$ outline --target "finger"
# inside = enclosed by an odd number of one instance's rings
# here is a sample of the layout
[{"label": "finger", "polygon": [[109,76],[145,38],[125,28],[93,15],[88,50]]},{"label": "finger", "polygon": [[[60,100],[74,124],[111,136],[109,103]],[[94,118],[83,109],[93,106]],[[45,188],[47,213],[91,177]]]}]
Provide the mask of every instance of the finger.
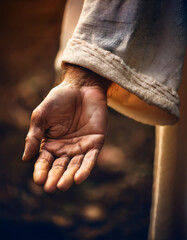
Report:
[{"label": "finger", "polygon": [[79,169],[76,173],[74,177],[74,179],[75,183],[79,184],[86,180],[94,166],[96,162],[99,152],[99,150],[97,149],[93,149],[89,151],[85,156],[82,163],[81,167]]},{"label": "finger", "polygon": [[64,191],[68,190],[73,183],[74,181],[74,176],[77,171],[79,168],[82,162],[84,155],[82,154],[77,156],[76,156],[72,158],[67,168],[67,169],[62,176],[57,184],[57,188],[62,191]]},{"label": "finger", "polygon": [[43,125],[41,122],[41,118],[37,111],[35,110],[32,115],[31,120],[31,125],[25,141],[25,150],[22,159],[24,161],[30,161],[38,154],[40,146],[41,141],[44,136],[44,132]]},{"label": "finger", "polygon": [[54,159],[53,155],[49,152],[45,150],[42,150],[35,164],[34,169],[33,178],[35,183],[39,185],[43,185],[45,182],[47,178],[49,169],[50,169],[52,164],[54,160]]},{"label": "finger", "polygon": [[57,184],[62,175],[65,171],[70,159],[66,156],[63,156],[55,160],[51,169],[48,174],[48,176],[46,182],[44,186],[44,190],[48,193],[50,194],[55,193],[55,192],[57,189]]}]

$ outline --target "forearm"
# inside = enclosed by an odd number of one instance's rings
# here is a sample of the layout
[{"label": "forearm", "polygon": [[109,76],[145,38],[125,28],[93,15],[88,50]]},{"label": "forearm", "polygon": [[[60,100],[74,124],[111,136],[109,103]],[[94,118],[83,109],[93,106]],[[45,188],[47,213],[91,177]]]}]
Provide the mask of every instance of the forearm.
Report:
[{"label": "forearm", "polygon": [[66,63],[65,66],[65,73],[61,78],[61,84],[64,85],[69,85],[73,87],[93,86],[97,86],[101,87],[104,91],[106,93],[112,82],[109,80],[97,74],[90,70],[77,65],[70,64]]}]

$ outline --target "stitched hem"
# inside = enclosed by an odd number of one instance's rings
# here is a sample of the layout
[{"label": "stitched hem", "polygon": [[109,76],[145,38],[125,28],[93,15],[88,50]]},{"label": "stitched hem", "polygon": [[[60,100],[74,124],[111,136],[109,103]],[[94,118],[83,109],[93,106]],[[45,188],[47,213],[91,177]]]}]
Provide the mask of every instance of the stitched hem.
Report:
[{"label": "stitched hem", "polygon": [[81,66],[87,68],[108,79],[118,84],[125,89],[134,94],[151,105],[154,105],[174,115],[179,119],[179,96],[175,90],[162,84],[154,79],[139,73],[137,73],[135,69],[133,69],[126,65],[122,59],[108,51],[102,49],[95,45],[89,43],[85,41],[77,39],[70,39],[64,52],[62,58],[62,62],[67,62]]}]

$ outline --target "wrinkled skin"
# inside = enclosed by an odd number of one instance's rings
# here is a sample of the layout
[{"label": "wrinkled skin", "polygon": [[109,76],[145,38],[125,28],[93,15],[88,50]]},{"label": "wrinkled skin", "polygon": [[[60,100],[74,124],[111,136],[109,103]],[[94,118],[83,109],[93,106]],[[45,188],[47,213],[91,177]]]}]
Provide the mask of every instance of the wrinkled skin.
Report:
[{"label": "wrinkled skin", "polygon": [[89,175],[96,162],[97,157],[103,145],[107,128],[107,112],[106,95],[103,89],[99,86],[86,86],[78,88],[74,87],[75,88],[61,84],[51,90],[48,95],[40,105],[33,111],[30,128],[26,138],[25,151],[23,157],[23,161],[30,161],[34,159],[39,151],[39,155],[35,165],[33,176],[35,183],[39,185],[44,185],[44,190],[48,193],[54,193],[57,189],[62,190],[67,190],[74,182],[78,184],[82,183]]}]

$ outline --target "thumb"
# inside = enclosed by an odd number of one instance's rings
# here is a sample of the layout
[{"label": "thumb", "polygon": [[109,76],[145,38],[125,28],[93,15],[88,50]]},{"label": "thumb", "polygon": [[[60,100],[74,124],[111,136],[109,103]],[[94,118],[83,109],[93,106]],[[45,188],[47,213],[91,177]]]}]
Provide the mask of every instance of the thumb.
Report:
[{"label": "thumb", "polygon": [[41,141],[44,136],[44,131],[45,133],[44,125],[41,123],[43,122],[38,110],[34,110],[31,117],[31,122],[29,131],[25,140],[25,149],[23,155],[22,160],[26,162],[29,161],[33,160],[36,155],[38,154],[40,147]]}]

